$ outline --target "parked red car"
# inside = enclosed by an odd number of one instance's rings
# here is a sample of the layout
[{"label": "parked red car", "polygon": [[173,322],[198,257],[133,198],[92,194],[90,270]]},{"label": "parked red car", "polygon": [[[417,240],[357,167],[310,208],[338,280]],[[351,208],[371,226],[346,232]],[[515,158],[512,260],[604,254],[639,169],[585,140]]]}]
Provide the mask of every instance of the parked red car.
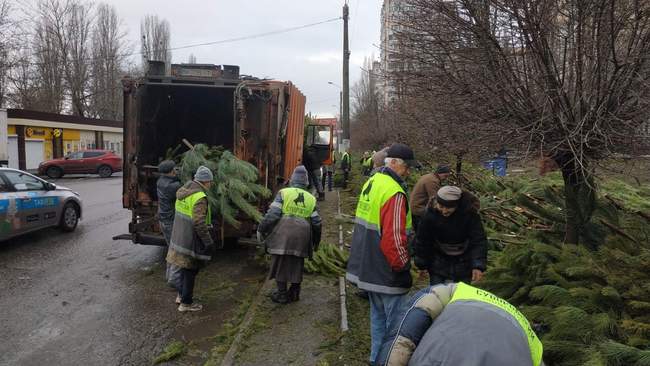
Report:
[{"label": "parked red car", "polygon": [[61,159],[55,159],[46,161],[41,163],[38,170],[40,175],[46,175],[52,179],[57,179],[61,177],[65,174],[99,174],[100,177],[105,178],[110,177],[114,172],[118,172],[122,170],[122,159],[112,151],[108,150],[81,150],[83,151],[74,152]]}]

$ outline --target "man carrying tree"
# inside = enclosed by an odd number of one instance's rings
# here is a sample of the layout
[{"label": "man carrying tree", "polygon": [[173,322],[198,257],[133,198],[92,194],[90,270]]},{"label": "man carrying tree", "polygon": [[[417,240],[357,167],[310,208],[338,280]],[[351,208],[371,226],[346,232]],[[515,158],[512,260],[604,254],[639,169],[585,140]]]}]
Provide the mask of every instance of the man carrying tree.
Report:
[{"label": "man carrying tree", "polygon": [[347,267],[346,278],[360,289],[368,292],[370,305],[371,345],[370,363],[374,364],[388,326],[388,321],[394,312],[398,310],[405,295],[413,284],[410,272],[410,258],[406,239],[411,229],[411,216],[409,211],[405,180],[411,167],[417,166],[413,152],[408,146],[401,144],[394,144],[387,151],[385,167],[376,172],[364,185],[356,210],[356,219],[351,246],[351,251]]},{"label": "man carrying tree", "polygon": [[174,223],[167,258],[168,263],[181,268],[180,285],[180,294],[176,299],[176,303],[179,304],[178,311],[183,312],[192,312],[202,310],[202,305],[193,302],[193,295],[195,280],[200,268],[204,266],[211,258],[211,254],[214,243],[210,233],[211,221],[211,211],[206,194],[213,183],[213,172],[205,166],[200,166],[195,173],[194,179],[179,189],[176,196]]},{"label": "man carrying tree", "polygon": [[[277,291],[271,295],[271,301],[282,304],[299,301],[305,258],[312,256],[313,251],[317,250],[321,237],[321,219],[316,207],[316,198],[306,190],[309,184],[308,172],[304,166],[298,166],[294,170],[290,180],[290,186],[279,191],[265,216],[258,227],[258,238],[266,237],[264,242],[266,250],[272,257],[269,279],[276,279]],[[287,291],[287,283],[291,284]]]},{"label": "man carrying tree", "polygon": [[439,189],[432,205],[428,207],[420,223],[417,233],[415,243],[414,263],[419,269],[428,271],[431,285],[452,282],[473,282],[480,281],[487,266],[487,239],[477,207],[472,195],[455,186],[446,186]]}]

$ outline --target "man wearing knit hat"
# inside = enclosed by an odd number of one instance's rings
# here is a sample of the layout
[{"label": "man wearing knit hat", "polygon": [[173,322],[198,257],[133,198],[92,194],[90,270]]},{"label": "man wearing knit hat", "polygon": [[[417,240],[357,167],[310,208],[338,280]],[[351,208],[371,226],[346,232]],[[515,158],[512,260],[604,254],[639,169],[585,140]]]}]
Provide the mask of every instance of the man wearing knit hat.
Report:
[{"label": "man wearing knit hat", "polygon": [[192,312],[202,310],[202,305],[193,302],[193,294],[195,279],[200,268],[211,259],[211,254],[214,243],[210,233],[212,219],[211,210],[207,198],[207,193],[213,183],[213,172],[205,166],[199,166],[192,180],[179,189],[176,195],[175,214],[174,223],[167,258],[168,263],[181,268],[180,289],[176,300],[179,312]]},{"label": "man wearing knit hat", "polygon": [[435,198],[436,193],[450,176],[451,171],[448,165],[439,165],[434,172],[422,176],[415,185],[410,196],[410,207],[412,211],[414,229],[417,230],[420,221],[432,199]]},{"label": "man wearing knit hat", "polygon": [[487,266],[487,239],[478,210],[472,195],[455,186],[446,186],[439,189],[432,205],[428,207],[420,223],[416,237],[414,260],[415,264],[419,269],[429,271],[430,285],[452,282],[464,282],[468,283],[480,281]]},{"label": "man wearing knit hat", "polygon": [[[258,237],[266,237],[264,244],[267,251],[272,257],[269,279],[275,279],[277,284],[277,291],[271,295],[271,301],[282,304],[299,300],[304,267],[304,259],[311,256],[313,251],[317,250],[321,237],[321,219],[317,210],[316,199],[307,189],[309,182],[307,169],[301,165],[295,168],[290,180],[290,186],[279,191],[265,216],[258,227]],[[286,285],[291,284],[288,290]]]},{"label": "man wearing knit hat", "polygon": [[[160,227],[168,247],[170,242],[175,213],[174,209],[175,205],[177,191],[182,185],[180,181],[176,175],[175,162],[171,160],[165,160],[160,163],[158,167],[160,175],[157,181],[158,213]],[[174,288],[179,289],[180,268],[168,263],[166,273],[166,279],[168,284]]]}]

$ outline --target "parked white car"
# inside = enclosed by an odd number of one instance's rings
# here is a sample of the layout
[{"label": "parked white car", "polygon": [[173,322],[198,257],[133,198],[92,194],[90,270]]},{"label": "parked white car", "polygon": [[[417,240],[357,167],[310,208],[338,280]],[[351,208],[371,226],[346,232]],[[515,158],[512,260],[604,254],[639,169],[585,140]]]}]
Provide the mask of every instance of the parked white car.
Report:
[{"label": "parked white car", "polygon": [[0,168],[0,242],[16,236],[44,228],[59,226],[63,231],[70,232],[75,230],[81,217],[82,211],[82,201],[79,194],[67,188],[53,184],[26,172],[8,168]]}]

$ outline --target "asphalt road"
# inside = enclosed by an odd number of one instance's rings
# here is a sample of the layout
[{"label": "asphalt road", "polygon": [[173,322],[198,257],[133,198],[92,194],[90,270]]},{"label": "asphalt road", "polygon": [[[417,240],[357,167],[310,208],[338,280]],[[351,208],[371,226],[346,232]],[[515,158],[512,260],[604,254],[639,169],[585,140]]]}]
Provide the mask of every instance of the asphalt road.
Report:
[{"label": "asphalt road", "polygon": [[[0,365],[133,365],[150,364],[152,355],[159,351],[173,323],[167,314],[175,310],[172,303],[158,306],[142,299],[147,290],[147,282],[142,277],[161,271],[152,271],[164,256],[163,248],[133,245],[124,241],[113,241],[112,236],[126,232],[131,213],[121,207],[122,179],[118,177],[106,179],[87,177],[78,179],[61,179],[57,184],[69,187],[80,193],[84,204],[83,219],[75,232],[66,234],[55,229],[49,229],[14,239],[0,244]],[[172,298],[172,292],[156,295]]]}]

